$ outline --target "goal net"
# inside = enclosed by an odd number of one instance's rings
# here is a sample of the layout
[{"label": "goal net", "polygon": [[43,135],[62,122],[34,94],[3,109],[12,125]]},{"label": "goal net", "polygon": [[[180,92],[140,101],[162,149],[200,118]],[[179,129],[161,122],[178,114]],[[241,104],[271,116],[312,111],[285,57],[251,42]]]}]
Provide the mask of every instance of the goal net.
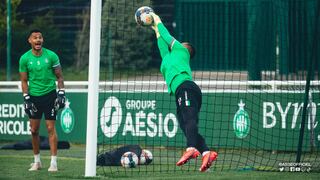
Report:
[{"label": "goal net", "polygon": [[[134,17],[135,10],[142,6],[151,6],[159,16],[171,34],[180,42],[185,41],[191,42],[196,47],[196,56],[190,62],[194,80],[202,89],[202,104],[198,126],[201,133],[210,149],[218,152],[218,157],[211,167],[211,171],[236,170],[285,171],[320,171],[320,145],[319,116],[320,98],[320,71],[319,25],[319,2],[315,0],[306,1],[298,0],[226,0],[222,1],[212,0],[197,1],[189,0],[164,1],[154,0],[104,0],[102,5],[101,36],[98,130],[98,160],[105,155],[127,145],[137,145],[152,152],[153,158],[149,165],[139,165],[135,168],[127,168],[113,164],[97,166],[98,173],[141,172],[151,173],[158,172],[173,172],[198,171],[201,164],[201,156],[180,167],[175,165],[186,148],[186,139],[179,125],[176,110],[175,97],[169,94],[164,79],[160,72],[161,59],[153,29],[136,25]],[[106,158],[102,161],[112,161]]]}]

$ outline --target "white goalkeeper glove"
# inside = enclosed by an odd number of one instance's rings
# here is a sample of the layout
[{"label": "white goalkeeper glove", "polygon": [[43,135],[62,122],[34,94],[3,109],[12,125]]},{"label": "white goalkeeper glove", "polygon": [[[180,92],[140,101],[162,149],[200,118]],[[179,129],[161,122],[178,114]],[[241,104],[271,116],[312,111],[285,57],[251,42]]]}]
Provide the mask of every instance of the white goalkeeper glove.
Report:
[{"label": "white goalkeeper glove", "polygon": [[157,26],[160,22],[161,24],[161,20],[160,17],[156,14],[152,12],[150,13],[153,18],[154,24],[154,26]]}]

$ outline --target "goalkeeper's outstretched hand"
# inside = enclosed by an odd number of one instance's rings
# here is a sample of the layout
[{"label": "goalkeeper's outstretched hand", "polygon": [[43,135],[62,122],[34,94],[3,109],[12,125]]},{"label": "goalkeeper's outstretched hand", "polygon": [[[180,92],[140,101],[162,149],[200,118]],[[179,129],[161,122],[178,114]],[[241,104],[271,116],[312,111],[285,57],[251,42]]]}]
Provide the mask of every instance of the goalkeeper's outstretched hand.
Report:
[{"label": "goalkeeper's outstretched hand", "polygon": [[153,18],[153,25],[151,27],[155,32],[156,33],[156,37],[159,38],[160,36],[157,25],[162,22],[161,21],[161,20],[159,16],[152,12],[151,14]]},{"label": "goalkeeper's outstretched hand", "polygon": [[154,24],[154,26],[157,26],[160,22],[161,24],[161,20],[159,16],[153,12],[150,13],[153,18]]}]

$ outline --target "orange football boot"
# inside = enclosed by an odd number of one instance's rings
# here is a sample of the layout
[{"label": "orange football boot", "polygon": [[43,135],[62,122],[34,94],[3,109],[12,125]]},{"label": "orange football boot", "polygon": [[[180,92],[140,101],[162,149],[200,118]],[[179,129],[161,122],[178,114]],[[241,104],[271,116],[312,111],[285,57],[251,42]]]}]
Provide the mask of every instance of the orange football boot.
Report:
[{"label": "orange football boot", "polygon": [[199,170],[202,172],[204,172],[208,170],[212,164],[213,161],[215,161],[218,155],[217,152],[213,151],[211,151],[209,152],[202,157],[202,164]]},{"label": "orange football boot", "polygon": [[190,147],[192,148],[187,148],[186,152],[183,155],[180,159],[176,164],[178,166],[180,166],[186,163],[191,159],[197,158],[200,154],[200,153],[196,148]]}]

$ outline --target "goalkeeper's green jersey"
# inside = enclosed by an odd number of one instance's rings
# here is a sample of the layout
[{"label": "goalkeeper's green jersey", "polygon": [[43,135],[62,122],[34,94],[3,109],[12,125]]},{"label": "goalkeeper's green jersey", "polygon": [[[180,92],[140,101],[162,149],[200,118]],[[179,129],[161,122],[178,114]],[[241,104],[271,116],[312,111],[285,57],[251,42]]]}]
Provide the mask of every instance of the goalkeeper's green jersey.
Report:
[{"label": "goalkeeper's green jersey", "polygon": [[28,76],[29,88],[28,90],[30,95],[35,96],[41,96],[46,94],[56,89],[56,77],[54,72],[54,68],[61,65],[60,64],[60,63],[58,55],[52,51],[45,48],[42,48],[42,53],[40,56],[36,56],[32,53],[32,49],[28,51],[22,55],[19,61],[19,72],[26,72]]},{"label": "goalkeeper's green jersey", "polygon": [[178,41],[173,38],[163,24],[164,23],[159,23],[158,28],[160,36],[157,41],[160,52],[162,59],[160,70],[166,82],[168,89],[169,94],[175,94],[176,89],[185,81],[192,80],[192,74],[189,63],[190,59],[190,55],[187,49]]}]

